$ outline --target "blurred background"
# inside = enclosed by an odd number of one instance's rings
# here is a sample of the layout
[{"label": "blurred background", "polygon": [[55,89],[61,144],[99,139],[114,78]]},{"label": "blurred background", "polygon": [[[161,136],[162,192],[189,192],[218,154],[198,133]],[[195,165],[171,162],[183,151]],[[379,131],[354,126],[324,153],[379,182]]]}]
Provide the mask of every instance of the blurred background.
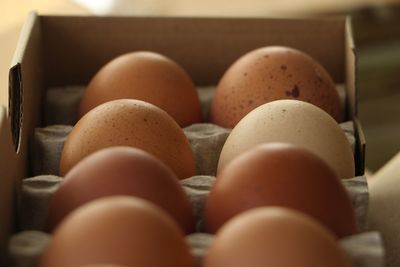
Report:
[{"label": "blurred background", "polygon": [[0,0],[0,104],[7,105],[8,75],[8,70],[17,41],[20,29],[28,12],[36,9],[40,14],[119,15],[207,16],[286,17],[352,15],[353,19],[355,42],[357,47],[358,61],[359,117],[363,125],[367,141],[366,166],[372,172],[377,170],[400,150],[400,0],[394,0],[220,0],[205,0],[201,1],[179,0]]}]

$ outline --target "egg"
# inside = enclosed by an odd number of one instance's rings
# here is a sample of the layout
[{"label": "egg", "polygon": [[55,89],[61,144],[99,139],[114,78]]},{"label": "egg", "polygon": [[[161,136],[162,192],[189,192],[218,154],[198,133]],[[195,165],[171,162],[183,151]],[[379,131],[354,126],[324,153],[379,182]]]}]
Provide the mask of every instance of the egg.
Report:
[{"label": "egg", "polygon": [[205,209],[205,224],[208,231],[212,233],[217,231],[223,224],[236,215],[249,209],[262,206],[283,206],[303,212],[311,216],[327,227],[339,237],[348,236],[357,233],[355,213],[348,195],[340,180],[329,165],[308,149],[290,144],[282,143],[267,143],[255,147],[245,152],[230,162],[217,177],[208,197]]},{"label": "egg", "polygon": [[90,154],[71,169],[52,197],[49,209],[49,221],[50,229],[52,229],[70,212],[83,204],[100,197],[115,195],[129,195],[145,199],[162,208],[170,214],[180,225],[185,232],[189,233],[194,230],[194,219],[192,209],[188,199],[176,176],[167,166],[154,156],[140,149],[129,147],[109,147]]},{"label": "egg", "polygon": [[211,111],[210,120],[214,123],[227,128],[232,128],[247,114],[256,107],[274,100],[283,99],[292,99],[310,102],[324,110],[339,122],[343,121],[343,113],[341,109],[339,94],[336,89],[334,82],[327,71],[315,60],[308,55],[298,50],[289,47],[277,46],[268,46],[251,51],[241,57],[229,67],[219,82],[212,104]]},{"label": "egg", "polygon": [[340,178],[350,178],[355,176],[355,167],[352,149],[344,133],[334,119],[321,109],[316,106],[306,102],[297,100],[276,100],[260,106],[255,109],[248,114],[237,124],[228,137],[222,149],[218,164],[218,173],[229,162],[235,157],[247,150],[261,143],[276,142],[283,142],[290,143],[304,147],[310,150],[327,162]]},{"label": "egg", "polygon": [[313,219],[299,212],[283,208],[272,207],[270,208],[259,208],[248,211],[239,215],[228,222],[217,234],[212,244],[205,257],[203,267],[220,267],[224,266],[235,267],[249,266],[254,267],[276,266],[283,267],[352,267],[351,262],[330,231]]},{"label": "egg", "polygon": [[393,158],[377,171],[373,174],[367,175],[368,181],[369,196],[368,209],[368,227],[369,231],[375,231],[379,232],[384,242],[385,257],[386,267],[393,267],[400,266],[400,229],[398,226],[400,215],[400,208],[399,204],[400,200],[400,189],[399,185],[400,173],[400,150]]},{"label": "egg", "polygon": [[137,198],[125,196],[117,196],[97,199],[82,206],[70,214],[56,229],[50,242],[46,248],[41,258],[41,267],[72,267],[103,263],[107,263],[125,266],[168,267],[194,267],[194,261],[185,242],[183,233],[170,216],[161,209],[147,201]]},{"label": "egg", "polygon": [[[95,107],[101,104],[112,100],[125,98],[142,100],[153,104],[164,110],[174,118],[182,128],[201,121],[201,115],[200,100],[193,82],[184,69],[172,60],[158,53],[146,51],[138,51],[121,55],[109,62],[97,72],[90,82],[81,100],[79,113],[81,117]],[[184,101],[175,101],[178,99],[184,99]]]},{"label": "egg", "polygon": [[181,179],[189,177],[195,174],[195,163],[190,144],[179,125],[163,110],[151,104],[139,100],[123,99],[108,102],[94,108],[78,121],[70,133],[64,145],[60,162],[60,174],[63,176],[75,165],[82,159],[92,153],[103,148],[114,146],[131,146],[144,150],[157,157],[174,171],[177,176]]}]

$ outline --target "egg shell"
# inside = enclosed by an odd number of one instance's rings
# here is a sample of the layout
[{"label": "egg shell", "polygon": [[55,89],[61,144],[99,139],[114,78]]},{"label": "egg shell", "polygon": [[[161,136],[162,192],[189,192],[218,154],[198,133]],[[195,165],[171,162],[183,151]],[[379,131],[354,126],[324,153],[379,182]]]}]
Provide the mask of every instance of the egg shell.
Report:
[{"label": "egg shell", "polygon": [[296,100],[276,100],[260,106],[249,113],[237,124],[228,137],[222,149],[218,165],[218,172],[222,170],[227,163],[243,152],[261,143],[276,142],[282,142],[295,144],[309,149],[328,163],[335,171],[340,178],[350,178],[355,176],[355,169],[354,158],[351,146],[342,130],[335,120],[321,109],[312,104]]},{"label": "egg shell", "polygon": [[78,121],[70,133],[64,145],[60,162],[60,172],[61,176],[65,175],[68,171],[82,159],[92,153],[103,148],[114,146],[132,146],[146,151],[157,157],[173,170],[177,176],[181,179],[195,175],[195,164],[194,157],[189,142],[178,124],[163,110],[151,104],[140,100],[122,99],[108,102],[94,108]]},{"label": "egg shell", "polygon": [[339,94],[336,89],[334,82],[327,71],[315,60],[308,55],[298,50],[289,47],[277,46],[268,46],[251,51],[241,57],[229,67],[219,82],[213,101],[211,111],[211,121],[224,127],[232,128],[247,114],[256,107],[274,100],[283,99],[295,99],[309,102],[323,109],[339,122],[343,121],[343,113],[341,109]]},{"label": "egg shell", "polygon": [[[201,114],[200,101],[194,83],[184,69],[172,60],[160,54],[147,51],[138,51],[122,55],[112,60],[100,69],[92,79],[89,84],[84,94],[80,104],[80,117],[87,113],[88,111],[101,104],[112,100],[125,98],[142,100],[153,104],[164,110],[174,118],[178,123],[182,127],[201,121]],[[178,99],[184,99],[184,101],[175,101]]]},{"label": "egg shell", "polygon": [[276,266],[283,267],[348,267],[353,266],[329,230],[311,218],[299,212],[282,208],[272,207],[270,208],[259,208],[250,210],[235,217],[226,224],[217,234],[209,250],[205,257],[205,261],[203,267],[219,267],[223,266],[236,267],[250,266],[253,267]]},{"label": "egg shell", "polygon": [[130,147],[110,147],[98,151],[85,158],[72,168],[68,173],[56,192],[52,197],[49,210],[49,223],[51,230],[68,214],[73,210],[82,205],[97,198],[115,195],[129,195],[145,199],[162,208],[170,214],[180,225],[185,232],[189,233],[194,230],[194,219],[191,206],[187,197],[175,174],[163,163],[152,155],[142,150]]},{"label": "egg shell", "polygon": [[101,263],[111,263],[126,266],[169,267],[194,267],[194,261],[185,242],[183,233],[170,216],[161,209],[147,201],[137,198],[125,196],[116,196],[97,199],[82,206],[70,214],[56,229],[50,242],[41,258],[41,267],[73,267]]},{"label": "egg shell", "polygon": [[209,232],[215,232],[227,221],[235,215],[252,208],[262,206],[283,206],[301,211],[313,217],[330,229],[339,237],[348,236],[357,232],[355,214],[349,197],[343,185],[335,173],[324,161],[307,149],[289,144],[277,143],[270,143],[257,146],[240,155],[228,164],[218,176],[209,194],[205,210],[206,226]]}]

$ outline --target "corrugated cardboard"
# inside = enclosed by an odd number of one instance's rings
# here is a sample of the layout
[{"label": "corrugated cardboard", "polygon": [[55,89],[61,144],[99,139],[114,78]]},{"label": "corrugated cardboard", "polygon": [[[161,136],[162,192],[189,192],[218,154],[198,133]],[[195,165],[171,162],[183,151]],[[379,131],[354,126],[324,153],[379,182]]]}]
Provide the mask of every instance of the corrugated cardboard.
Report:
[{"label": "corrugated cardboard", "polygon": [[[149,50],[161,53],[176,61],[187,70],[197,85],[207,85],[216,84],[223,73],[232,62],[247,51],[266,45],[282,45],[294,47],[309,54],[325,66],[336,82],[346,84],[348,92],[347,107],[347,118],[355,120],[357,129],[356,133],[357,139],[356,156],[357,176],[364,172],[364,151],[365,141],[357,117],[355,63],[356,58],[351,33],[350,20],[343,18],[315,19],[213,18],[113,17],[98,17],[40,16],[31,12],[24,26],[10,71],[10,86],[9,125],[3,114],[0,118],[1,125],[0,132],[5,138],[0,139],[0,176],[3,190],[8,192],[0,195],[4,208],[0,210],[1,230],[5,231],[12,222],[10,211],[13,204],[10,197],[14,181],[18,192],[20,185],[19,180],[29,176],[30,170],[28,155],[28,145],[35,127],[41,126],[43,114],[43,101],[45,89],[51,86],[85,84],[100,67],[115,56],[134,50]],[[5,233],[0,237],[4,244]],[[14,162],[18,168],[12,167]]]}]

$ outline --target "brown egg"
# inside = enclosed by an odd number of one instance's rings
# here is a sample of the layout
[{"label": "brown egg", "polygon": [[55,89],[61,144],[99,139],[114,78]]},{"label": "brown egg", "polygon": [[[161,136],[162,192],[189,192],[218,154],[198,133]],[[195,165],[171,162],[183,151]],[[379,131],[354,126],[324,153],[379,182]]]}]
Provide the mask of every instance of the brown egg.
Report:
[{"label": "brown egg", "polygon": [[219,231],[205,257],[203,267],[221,267],[225,266],[234,267],[241,267],[245,266],[258,267],[272,266],[287,267],[351,267],[352,265],[349,259],[329,230],[310,217],[296,211],[284,208],[268,207],[254,209],[243,213],[228,222]]},{"label": "brown egg", "polygon": [[316,106],[303,101],[293,100],[277,100],[262,105],[253,110],[240,121],[230,133],[225,143],[221,152],[218,164],[218,173],[222,170],[227,163],[245,151],[259,144],[273,142],[280,142],[289,143],[307,148],[327,162],[340,178],[352,178],[355,174],[355,166],[352,148],[345,134],[335,120],[324,111]]},{"label": "brown egg", "polygon": [[[142,100],[153,104],[161,108],[171,115],[178,123],[182,127],[201,121],[201,111],[199,98],[195,87],[192,81],[188,75],[180,66],[170,59],[162,55],[152,52],[139,51],[122,55],[114,59],[101,68],[88,85],[80,104],[80,117],[87,113],[88,111],[101,104],[112,100],[125,98]],[[184,101],[176,101],[179,99],[184,99]]]},{"label": "brown egg", "polygon": [[49,244],[41,257],[41,267],[73,267],[101,263],[111,263],[124,266],[169,267],[194,267],[194,261],[185,242],[183,233],[169,215],[156,206],[142,199],[124,196],[102,198],[85,204],[70,214],[57,228]]},{"label": "brown egg", "polygon": [[213,100],[210,118],[211,122],[227,128],[232,128],[248,113],[256,107],[274,100],[283,99],[293,99],[305,101],[313,104],[324,110],[339,122],[343,121],[343,113],[341,110],[339,94],[336,89],[335,84],[326,70],[317,62],[312,58],[306,54],[293,48],[278,46],[269,46],[260,48],[249,52],[232,64],[223,76],[218,85]]},{"label": "brown egg", "polygon": [[244,211],[255,207],[266,206],[281,206],[291,208],[305,213],[313,217],[330,229],[339,237],[348,236],[357,232],[355,214],[349,197],[339,178],[327,163],[307,149],[285,143],[268,143],[253,148],[237,157],[224,168],[217,178],[208,197],[205,210],[205,217],[206,227],[209,232],[215,232],[227,221],[234,216]]},{"label": "brown egg", "polygon": [[68,213],[85,203],[100,197],[116,195],[129,195],[145,199],[162,208],[172,216],[180,225],[185,232],[189,233],[194,230],[194,219],[191,206],[187,197],[175,174],[165,165],[159,160],[152,155],[142,150],[130,147],[111,147],[97,151],[85,158],[72,168],[68,173],[58,189],[52,197],[49,210],[49,225],[52,230]]},{"label": "brown egg", "polygon": [[92,153],[100,149],[112,146],[130,146],[142,149],[152,154],[158,158],[171,168],[180,179],[189,177],[195,175],[195,164],[194,157],[189,142],[178,124],[163,110],[151,104],[139,100],[123,99],[108,102],[94,108],[78,121],[67,138],[62,153],[60,163],[60,173],[63,176],[75,165],[82,159]]}]

